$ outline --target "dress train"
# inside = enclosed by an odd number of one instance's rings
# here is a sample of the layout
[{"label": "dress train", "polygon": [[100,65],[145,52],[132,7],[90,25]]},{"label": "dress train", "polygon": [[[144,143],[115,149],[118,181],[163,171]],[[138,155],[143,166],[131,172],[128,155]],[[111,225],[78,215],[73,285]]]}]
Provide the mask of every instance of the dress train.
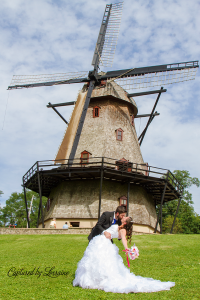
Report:
[{"label": "dress train", "polygon": [[103,235],[99,235],[93,238],[86,249],[83,257],[78,264],[78,267],[76,271],[75,278],[73,282],[73,286],[79,286],[83,288],[104,290],[106,292],[120,293],[124,293],[155,292],[164,290],[168,290],[176,284],[173,282],[161,282],[161,281],[134,275],[123,263],[123,259],[119,254],[119,248]]}]

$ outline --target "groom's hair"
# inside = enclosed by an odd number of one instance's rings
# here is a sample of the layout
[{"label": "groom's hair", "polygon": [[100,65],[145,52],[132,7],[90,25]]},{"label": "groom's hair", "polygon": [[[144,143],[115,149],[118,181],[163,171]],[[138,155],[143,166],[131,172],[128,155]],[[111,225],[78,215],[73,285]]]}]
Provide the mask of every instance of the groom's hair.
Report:
[{"label": "groom's hair", "polygon": [[126,213],[126,208],[123,206],[118,206],[116,209],[115,213],[120,213],[118,214],[125,213]]}]

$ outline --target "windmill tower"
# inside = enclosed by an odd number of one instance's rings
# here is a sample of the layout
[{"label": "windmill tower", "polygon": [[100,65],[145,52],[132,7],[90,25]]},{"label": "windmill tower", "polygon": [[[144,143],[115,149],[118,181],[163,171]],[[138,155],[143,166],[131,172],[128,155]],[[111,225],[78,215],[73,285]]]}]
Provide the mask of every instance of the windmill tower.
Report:
[{"label": "windmill tower", "polygon": [[[98,73],[100,63],[107,67],[112,64],[116,46],[122,11],[122,3],[106,5],[104,14],[92,62],[94,69],[87,74],[83,72],[41,76],[14,76],[11,85],[8,89],[26,88],[59,84],[84,83],[83,90],[79,93],[69,124],[56,109],[57,106],[71,105],[71,102],[54,104],[49,103],[48,107],[53,108],[68,125],[62,142],[57,154],[55,161],[37,162],[23,177],[23,186],[40,193],[40,199],[43,195],[49,197],[44,213],[41,201],[40,203],[38,221],[41,209],[42,225],[48,227],[52,218],[57,218],[57,223],[60,229],[66,220],[70,222],[72,226],[93,227],[101,213],[106,210],[113,210],[119,205],[125,205],[129,214],[134,217],[134,230],[145,232],[156,232],[160,216],[162,225],[162,203],[174,199],[181,198],[181,187],[170,171],[159,168],[150,167],[143,160],[140,148],[148,127],[156,115],[155,109],[161,94],[166,91],[165,89],[153,90],[128,95],[126,91],[133,88],[150,88],[154,86],[194,79],[198,65],[197,61],[113,71]],[[150,115],[138,115],[137,105],[134,101],[135,97],[150,94],[159,94]],[[137,137],[133,120],[138,117],[149,117],[147,124],[141,135]],[[160,212],[157,217],[155,208],[157,204],[161,204]]]},{"label": "windmill tower", "polygon": [[[134,161],[138,163],[144,163],[140,149],[140,147],[134,125],[134,118],[137,114],[137,107],[135,101],[127,96],[125,91],[113,81],[109,84],[103,83],[96,87],[93,91],[91,97],[90,104],[88,108],[84,124],[77,149],[74,157],[83,158],[84,155],[88,160],[91,155],[94,157],[109,157],[115,159],[120,159],[125,158],[129,161]],[[73,133],[75,134],[79,123],[81,102],[83,102],[86,95],[87,86],[83,86],[82,90],[79,94],[69,125],[66,130],[65,135],[57,153],[56,160],[69,159],[72,145],[71,141],[74,139]],[[86,152],[89,154],[86,156]]]},{"label": "windmill tower", "polygon": [[[127,96],[127,93],[118,85],[114,81],[107,84],[104,82],[94,88],[91,97],[75,156],[75,163],[78,167],[81,166],[91,172],[91,168],[96,165],[97,160],[104,158],[106,164],[110,163],[112,169],[119,171],[119,169],[126,171],[130,171],[133,167],[131,162],[135,162],[140,170],[139,173],[146,174],[147,170],[147,166],[144,162],[142,156],[134,124],[134,118],[137,114],[137,107],[135,101]],[[114,210],[119,204],[127,206],[127,184],[122,184],[117,180],[106,180],[105,176],[102,186],[101,207],[99,212],[99,176],[89,177],[89,178],[67,181],[61,183],[52,190],[49,196],[51,204],[49,208],[45,210],[46,227],[48,226],[51,219],[55,217],[62,226],[64,221],[70,222],[73,226],[88,227],[93,227],[97,220],[98,213],[108,210]],[[136,188],[130,190],[129,213],[134,216],[136,223],[140,224],[145,224],[147,230],[156,225],[156,214],[153,200],[143,188]],[[87,85],[84,85],[82,90],[79,94],[76,103],[70,122],[67,128],[62,142],[59,148],[55,161],[60,164],[62,164],[61,168],[65,168],[69,157],[79,122],[81,108],[83,105],[87,92]],[[136,229],[142,231],[141,226],[135,225]],[[137,213],[135,209],[137,202],[139,203]]]}]

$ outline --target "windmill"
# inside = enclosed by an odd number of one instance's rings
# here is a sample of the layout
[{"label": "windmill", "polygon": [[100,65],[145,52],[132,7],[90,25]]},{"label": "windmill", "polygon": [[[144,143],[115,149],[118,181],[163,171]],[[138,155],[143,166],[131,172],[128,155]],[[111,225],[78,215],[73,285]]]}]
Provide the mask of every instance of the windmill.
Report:
[{"label": "windmill", "polygon": [[[107,67],[112,65],[116,48],[122,13],[123,4],[122,2],[117,4],[110,4],[106,6],[96,45],[92,62],[94,69],[87,74],[86,72],[79,72],[62,74],[48,75],[31,75],[33,76],[14,75],[10,86],[8,86],[8,90],[15,89],[58,85],[63,84],[84,83],[88,84],[87,96],[85,102],[77,131],[71,151],[69,159],[73,160],[75,155],[90,100],[93,89],[96,85],[100,85],[102,81],[115,81],[126,90],[134,88],[145,88],[162,85],[163,84],[171,84],[194,79],[195,77],[198,66],[198,61],[194,61],[179,63],[138,68],[134,68],[122,70],[116,70],[107,72],[103,74],[98,73],[100,65]],[[150,91],[137,94],[130,94],[127,96],[132,97],[146,95],[156,93],[160,95],[162,91]],[[153,112],[150,116],[147,126],[139,138],[141,144],[148,126],[154,116],[154,109]],[[54,108],[57,106],[71,105],[75,102],[70,102],[57,105],[52,105],[50,103],[48,107]]]},{"label": "windmill", "polygon": [[[86,95],[81,111],[78,125],[74,136],[73,141],[68,158],[68,167],[72,166],[81,135],[87,112],[91,99],[92,93],[96,87],[103,85],[107,87],[110,85],[115,85],[116,89],[122,87],[126,90],[137,88],[149,88],[166,84],[170,84],[193,79],[194,80],[198,66],[198,61],[194,61],[161,65],[138,68],[134,68],[104,72],[99,72],[101,64],[105,67],[112,66],[117,43],[122,13],[123,3],[119,3],[106,5],[104,14],[92,61],[93,70],[88,72],[79,72],[51,75],[13,76],[11,84],[8,88],[9,90],[13,89],[28,88],[44,86],[50,86],[64,84],[85,83]],[[139,115],[135,114],[135,117],[150,117],[145,128],[138,139],[141,145],[147,130],[154,117],[159,114],[155,110],[157,104],[161,94],[167,90],[162,88],[161,89],[152,91],[147,91],[139,93],[130,93],[126,95],[132,102],[131,97],[135,97],[152,94],[158,94],[157,98],[151,113],[148,115]],[[67,102],[54,104],[49,103],[48,107],[52,107],[67,124],[68,123],[54,107],[61,106],[65,106],[74,104],[74,102]],[[40,185],[40,181],[38,178],[38,185]],[[162,204],[164,196],[161,201]]]}]

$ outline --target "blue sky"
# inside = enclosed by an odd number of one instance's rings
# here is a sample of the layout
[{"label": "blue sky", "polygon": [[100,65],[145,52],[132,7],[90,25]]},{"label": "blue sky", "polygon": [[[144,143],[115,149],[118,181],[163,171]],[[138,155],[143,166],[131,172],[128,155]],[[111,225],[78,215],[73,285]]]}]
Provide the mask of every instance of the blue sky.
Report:
[{"label": "blue sky", "polygon": [[[78,92],[81,88],[81,84],[7,91],[7,87],[10,83],[13,75],[44,74],[91,70],[91,63],[98,34],[107,1],[102,0],[96,1],[89,0],[59,1],[36,0],[32,1],[18,0],[2,0],[0,11],[0,41],[1,45],[0,60],[1,69],[0,76],[1,107],[0,114],[0,138],[1,142],[0,153],[0,188],[4,193],[0,199],[2,207],[12,192],[21,192],[21,178],[26,172],[37,160],[54,159],[65,130],[65,123],[50,109],[45,108],[48,102],[55,103],[75,100]],[[122,69],[180,62],[184,61],[199,60],[200,46],[200,19],[197,12],[200,12],[200,2],[195,0],[150,0],[125,0],[117,48],[112,69]],[[161,97],[157,107],[160,116],[155,118],[148,130],[141,148],[144,160],[151,165],[172,170],[188,170],[192,177],[200,177],[199,167],[200,163],[199,153],[200,143],[200,78],[198,70],[196,80],[172,85],[164,86],[168,90]],[[156,96],[136,97],[139,114],[150,113],[154,103]],[[195,211],[200,215],[199,188],[192,188]],[[68,121],[71,116],[72,106],[58,109]],[[138,133],[144,128],[146,120],[137,121],[136,126]],[[110,69],[101,69],[106,71]]]}]

